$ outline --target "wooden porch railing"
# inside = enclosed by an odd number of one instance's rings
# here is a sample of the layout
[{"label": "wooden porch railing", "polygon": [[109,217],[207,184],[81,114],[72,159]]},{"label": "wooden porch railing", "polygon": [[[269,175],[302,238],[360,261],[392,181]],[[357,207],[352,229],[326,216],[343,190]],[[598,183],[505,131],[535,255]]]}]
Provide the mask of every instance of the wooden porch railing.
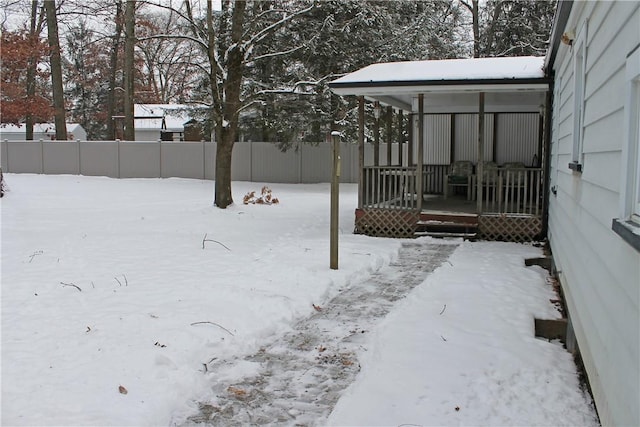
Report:
[{"label": "wooden porch railing", "polygon": [[369,166],[364,168],[363,173],[363,206],[368,207],[391,209],[402,209],[407,210],[416,208],[416,194],[417,190],[416,181],[416,167],[384,166]]},{"label": "wooden porch railing", "polygon": [[434,165],[423,165],[423,192],[426,194],[442,194],[444,191],[444,185],[446,177],[451,167],[449,164],[438,164]]},{"label": "wooden porch railing", "polygon": [[482,213],[517,214],[541,216],[543,211],[543,199],[542,195],[543,181],[542,168],[517,168],[499,169],[486,171],[483,184],[482,201]]},{"label": "wooden porch railing", "polygon": [[[543,211],[543,199],[542,195],[543,181],[543,170],[539,168],[515,168],[503,169],[499,168],[493,170],[485,171],[482,194],[481,207],[481,213],[514,214],[541,216]],[[417,208],[417,167],[383,166],[366,166],[363,171],[363,206],[371,208],[412,210]],[[446,176],[449,170],[450,165],[423,165],[422,194],[443,194]],[[477,177],[473,176],[470,180],[473,184],[471,188],[473,200],[477,200]]]}]

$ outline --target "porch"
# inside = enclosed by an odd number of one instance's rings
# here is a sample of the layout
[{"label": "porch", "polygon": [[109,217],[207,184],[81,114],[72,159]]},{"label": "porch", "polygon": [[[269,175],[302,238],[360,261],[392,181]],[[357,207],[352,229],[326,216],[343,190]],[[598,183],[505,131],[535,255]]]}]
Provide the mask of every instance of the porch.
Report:
[{"label": "porch", "polygon": [[[548,135],[549,94],[548,84],[542,72],[542,58],[525,57],[521,58],[491,58],[375,64],[330,83],[331,90],[341,95],[358,96],[360,160],[359,193],[355,232],[383,237],[411,237],[421,235],[454,235],[491,240],[531,241],[545,236]],[[365,156],[365,144],[369,149],[374,155]]]},{"label": "porch", "polygon": [[471,175],[466,186],[457,186],[449,189],[449,194],[445,196],[451,165],[424,165],[422,176],[422,198],[418,196],[418,175],[416,167],[390,166],[370,166],[363,168],[363,183],[362,206],[356,210],[356,233],[386,237],[409,237],[425,235],[438,236],[453,236],[491,240],[529,241],[540,237],[542,231],[543,206],[543,169],[538,167],[508,168],[498,168],[485,174],[482,190],[478,191],[476,175]]}]

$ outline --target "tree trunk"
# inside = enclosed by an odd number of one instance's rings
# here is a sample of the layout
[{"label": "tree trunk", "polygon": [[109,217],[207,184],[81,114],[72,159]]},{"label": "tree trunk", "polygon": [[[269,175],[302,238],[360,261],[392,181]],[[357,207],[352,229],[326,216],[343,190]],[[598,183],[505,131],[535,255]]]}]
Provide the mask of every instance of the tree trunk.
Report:
[{"label": "tree trunk", "polygon": [[473,21],[472,21],[474,41],[474,58],[480,58],[480,49],[479,18],[480,20],[479,13],[479,6],[478,4],[479,0],[472,0],[472,11]]},{"label": "tree trunk", "polygon": [[120,43],[120,39],[122,31],[122,4],[121,0],[116,1],[115,32],[110,57],[109,91],[107,97],[107,139],[116,139],[116,134],[114,118],[113,118],[116,114],[117,95],[116,97],[117,77],[118,54]]},{"label": "tree trunk", "polygon": [[135,30],[135,0],[127,0],[126,4],[124,20],[125,20],[125,41],[124,74],[125,89],[124,96],[124,139],[130,141],[135,141],[134,112],[134,75],[135,71],[134,66]]},{"label": "tree trunk", "polygon": [[216,158],[215,181],[215,198],[214,202],[215,206],[223,209],[232,204],[233,202],[231,186],[231,167],[232,153],[235,137],[231,138],[231,133],[222,131],[222,137],[217,141]]},{"label": "tree trunk", "polygon": [[[36,87],[35,80],[35,76],[37,64],[35,59],[33,56],[28,59],[28,65],[26,73],[26,85],[27,99],[31,100],[35,97]],[[30,28],[29,35],[31,43],[35,43],[38,37],[38,33],[36,33],[36,23],[38,4],[38,0],[32,0],[31,14],[30,19]],[[26,140],[33,140],[34,128],[34,118],[30,108],[26,114],[25,123],[25,134]]]},{"label": "tree trunk", "polygon": [[215,197],[214,204],[218,207],[223,209],[233,203],[231,188],[231,163],[233,147],[237,134],[239,119],[241,85],[243,74],[243,53],[240,49],[245,15],[246,1],[242,0],[235,0],[233,9],[231,27],[231,46],[228,55],[227,69],[228,73],[224,83],[224,98],[222,106],[222,122],[217,126],[219,135],[217,150],[215,181]]},{"label": "tree trunk", "polygon": [[59,40],[55,1],[45,1],[44,4],[46,15],[50,53],[52,84],[54,112],[54,120],[56,132],[56,140],[67,140],[67,135],[66,122],[64,102],[63,81]]}]

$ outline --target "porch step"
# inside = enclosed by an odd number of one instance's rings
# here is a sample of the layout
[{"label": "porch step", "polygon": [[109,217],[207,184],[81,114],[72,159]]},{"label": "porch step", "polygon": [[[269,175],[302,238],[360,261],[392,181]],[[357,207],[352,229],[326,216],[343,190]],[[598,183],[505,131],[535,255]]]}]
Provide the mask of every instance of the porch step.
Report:
[{"label": "porch step", "polygon": [[459,237],[467,239],[473,239],[477,237],[478,227],[478,214],[471,214],[433,211],[421,212],[416,232],[416,236],[447,237]]},{"label": "porch step", "polygon": [[466,233],[444,232],[439,232],[426,231],[422,232],[416,232],[415,235],[417,237],[427,236],[437,238],[462,238],[468,240],[472,240],[477,238],[477,233]]}]

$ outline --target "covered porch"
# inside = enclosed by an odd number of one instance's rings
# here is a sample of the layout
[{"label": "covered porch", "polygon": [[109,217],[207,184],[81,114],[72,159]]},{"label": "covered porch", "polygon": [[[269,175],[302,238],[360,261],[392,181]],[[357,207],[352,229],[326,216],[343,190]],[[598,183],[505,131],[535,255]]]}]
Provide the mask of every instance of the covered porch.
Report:
[{"label": "covered porch", "polygon": [[336,94],[357,96],[359,101],[359,164],[360,168],[356,232],[375,236],[408,237],[424,234],[439,235],[459,235],[474,238],[526,241],[544,237],[546,210],[546,176],[548,144],[549,83],[542,72],[543,58],[521,57],[427,61],[375,64],[331,82],[330,86]]}]

